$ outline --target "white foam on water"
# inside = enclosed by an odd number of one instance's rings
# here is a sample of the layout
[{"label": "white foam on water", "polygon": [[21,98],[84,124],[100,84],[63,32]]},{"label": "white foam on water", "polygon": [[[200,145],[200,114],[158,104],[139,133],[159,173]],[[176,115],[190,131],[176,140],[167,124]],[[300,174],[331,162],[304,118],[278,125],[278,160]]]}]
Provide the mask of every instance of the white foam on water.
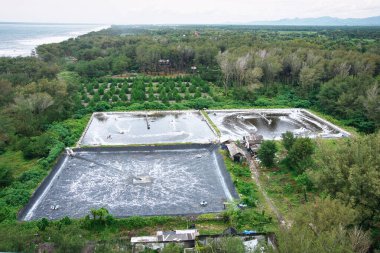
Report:
[{"label": "white foam on water", "polygon": [[[81,140],[81,145],[116,145],[139,144],[170,143],[209,143],[210,140],[216,140],[217,136],[203,119],[199,112],[190,111],[192,112],[147,112],[150,129],[147,126],[145,114],[129,112],[123,113],[107,113],[108,120],[103,121],[99,121],[96,117],[90,122],[86,132]],[[111,138],[105,138],[111,134]]]},{"label": "white foam on water", "polygon": [[[37,211],[30,214],[31,220],[45,217],[56,219],[67,215],[73,217],[82,217],[87,214],[91,208],[105,207],[116,216],[178,214],[213,212],[222,210],[224,199],[232,199],[216,159],[216,153],[204,148],[198,149],[180,150],[160,150],[128,152],[127,156],[122,152],[117,151],[111,152],[77,152],[77,156],[65,163],[65,172],[58,180],[54,179],[54,187],[50,187],[50,192],[42,199],[43,203],[37,206]],[[148,176],[153,180],[145,184],[134,184],[133,180],[141,176]],[[48,207],[53,204],[59,204],[61,208],[52,212]],[[206,208],[198,205],[202,201],[206,201],[210,204]],[[94,163],[93,167],[87,165]]]},{"label": "white foam on water", "polygon": [[31,208],[29,210],[24,219],[24,220],[29,221],[33,217],[35,209],[36,209],[49,191],[53,185],[53,184],[58,177],[59,179],[59,176],[63,168],[65,167],[68,160],[68,156],[66,156],[63,162],[54,176],[47,185],[42,193],[39,197],[33,204]]}]

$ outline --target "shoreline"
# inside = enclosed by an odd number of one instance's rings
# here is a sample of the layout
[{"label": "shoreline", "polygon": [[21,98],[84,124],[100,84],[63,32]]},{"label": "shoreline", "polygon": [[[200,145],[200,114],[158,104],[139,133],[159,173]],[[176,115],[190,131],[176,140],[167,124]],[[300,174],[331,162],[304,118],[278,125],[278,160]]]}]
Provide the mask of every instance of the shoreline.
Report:
[{"label": "shoreline", "polygon": [[[96,25],[92,28],[74,30],[70,31],[56,34],[41,36],[33,36],[22,38],[17,38],[12,41],[11,40],[7,40],[0,42],[0,57],[10,58],[23,57],[28,57],[32,56],[32,52],[40,45],[46,44],[59,43],[72,38],[76,38],[83,35],[93,32],[97,32],[111,27],[111,25]],[[71,26],[75,27],[88,26],[92,25],[85,25],[79,24],[75,25],[69,24],[45,24],[23,23],[9,23],[6,25],[19,25],[36,26],[67,27]],[[1,43],[8,44],[12,43],[16,46],[13,48],[1,48]],[[1,25],[5,23],[0,23]]]}]

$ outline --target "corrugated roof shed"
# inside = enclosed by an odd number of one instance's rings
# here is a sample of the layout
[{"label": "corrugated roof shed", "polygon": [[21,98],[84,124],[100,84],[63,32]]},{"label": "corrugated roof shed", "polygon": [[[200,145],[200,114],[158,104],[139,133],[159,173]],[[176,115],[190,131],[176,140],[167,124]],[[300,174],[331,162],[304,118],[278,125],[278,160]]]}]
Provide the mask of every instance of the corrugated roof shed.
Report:
[{"label": "corrugated roof shed", "polygon": [[240,148],[234,143],[229,143],[231,144],[226,144],[226,146],[229,152],[232,159],[234,159],[235,156],[244,156],[244,151]]},{"label": "corrugated roof shed", "polygon": [[157,236],[158,242],[171,242],[186,241],[195,240],[196,236],[200,234],[199,233],[196,229],[193,229],[189,230],[183,230],[167,231],[169,232],[163,231],[159,231],[157,232]]}]

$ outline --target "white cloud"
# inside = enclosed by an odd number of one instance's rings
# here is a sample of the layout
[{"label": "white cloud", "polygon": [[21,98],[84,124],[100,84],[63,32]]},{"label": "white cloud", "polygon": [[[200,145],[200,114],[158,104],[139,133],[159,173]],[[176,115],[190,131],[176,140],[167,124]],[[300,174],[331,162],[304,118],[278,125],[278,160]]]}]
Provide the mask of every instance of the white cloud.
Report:
[{"label": "white cloud", "polygon": [[298,17],[302,18],[309,17],[329,16],[345,18],[350,17],[364,17],[380,15],[380,0],[374,0],[250,0],[132,0],[63,0],[1,0],[0,21],[60,22],[101,23],[135,24],[168,23],[209,23],[244,22],[262,20],[272,20]]}]

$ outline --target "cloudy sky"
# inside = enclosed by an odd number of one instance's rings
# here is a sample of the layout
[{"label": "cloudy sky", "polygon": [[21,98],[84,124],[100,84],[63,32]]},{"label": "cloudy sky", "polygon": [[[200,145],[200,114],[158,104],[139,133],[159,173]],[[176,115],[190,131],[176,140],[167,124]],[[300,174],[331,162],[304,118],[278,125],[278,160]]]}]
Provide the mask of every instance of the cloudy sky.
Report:
[{"label": "cloudy sky", "polygon": [[70,0],[0,0],[1,5],[0,12],[0,21],[41,22],[86,23],[119,24],[163,24],[214,23],[243,22],[273,20],[300,17],[298,18],[328,16],[346,18],[350,17],[359,18],[380,15],[380,0],[186,0]]}]

